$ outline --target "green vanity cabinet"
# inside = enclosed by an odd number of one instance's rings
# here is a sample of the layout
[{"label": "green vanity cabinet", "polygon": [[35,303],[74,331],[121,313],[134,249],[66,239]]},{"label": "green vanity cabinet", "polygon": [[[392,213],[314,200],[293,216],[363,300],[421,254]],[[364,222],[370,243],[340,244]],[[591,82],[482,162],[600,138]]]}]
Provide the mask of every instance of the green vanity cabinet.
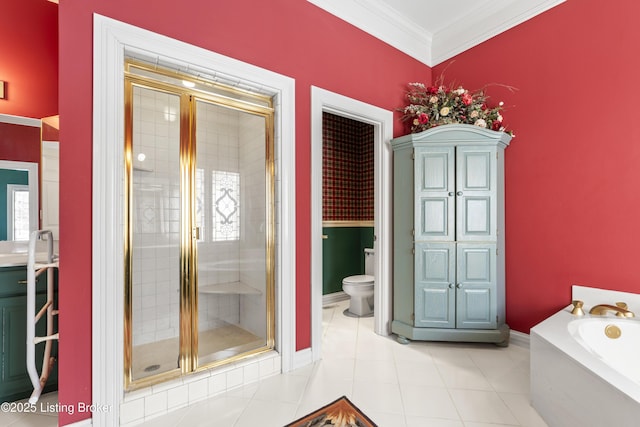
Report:
[{"label": "green vanity cabinet", "polygon": [[[6,267],[0,268],[0,323],[2,334],[0,361],[0,398],[1,402],[13,401],[29,397],[33,390],[26,368],[26,313],[27,309],[26,294],[27,285],[22,282],[26,281],[27,271],[25,266],[19,267]],[[37,278],[36,311],[46,303],[46,272]],[[57,389],[57,365],[54,366],[44,390],[46,392]],[[36,345],[36,367],[40,373],[42,365],[44,342]],[[42,336],[46,334],[46,327],[45,316],[38,323],[35,335]],[[52,355],[57,356],[57,341],[53,342]],[[57,326],[53,327],[57,330]]]},{"label": "green vanity cabinet", "polygon": [[391,140],[394,153],[394,269],[393,294],[394,298],[392,332],[398,334],[398,341],[419,340],[489,342],[506,345],[509,338],[509,329],[505,322],[504,219],[504,151],[511,139],[510,135],[470,125],[446,125]]}]

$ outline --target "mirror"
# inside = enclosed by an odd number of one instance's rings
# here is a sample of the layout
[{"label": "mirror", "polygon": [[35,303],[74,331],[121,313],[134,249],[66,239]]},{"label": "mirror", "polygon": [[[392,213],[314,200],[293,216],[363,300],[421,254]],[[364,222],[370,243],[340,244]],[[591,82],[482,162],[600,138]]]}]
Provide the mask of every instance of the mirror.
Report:
[{"label": "mirror", "polygon": [[31,231],[45,228],[51,230],[57,242],[59,236],[58,215],[59,149],[59,116],[53,116],[40,119],[0,114],[0,241],[21,241],[28,240]]},{"label": "mirror", "polygon": [[38,229],[38,164],[29,162],[0,160],[0,240],[28,240],[31,231]]},{"label": "mirror", "polygon": [[41,167],[41,198],[40,202],[41,214],[41,223],[40,228],[46,230],[51,230],[55,241],[59,241],[59,130],[59,116],[51,116],[42,119]]}]

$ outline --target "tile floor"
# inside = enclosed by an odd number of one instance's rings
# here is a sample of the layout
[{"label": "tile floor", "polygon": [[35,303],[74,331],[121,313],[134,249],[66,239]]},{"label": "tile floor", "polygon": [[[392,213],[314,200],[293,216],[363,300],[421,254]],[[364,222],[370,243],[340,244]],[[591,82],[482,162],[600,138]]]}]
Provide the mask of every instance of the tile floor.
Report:
[{"label": "tile floor", "polygon": [[[529,350],[513,344],[506,348],[483,344],[413,342],[408,345],[400,345],[391,337],[381,337],[373,333],[373,318],[357,319],[343,316],[347,301],[324,308],[323,359],[313,365],[226,393],[146,422],[143,426],[151,426],[280,427],[340,397],[345,395],[381,427],[471,427],[512,426],[543,427],[547,426],[529,403]],[[21,415],[0,413],[0,426],[22,427],[56,426],[56,414],[41,414]],[[55,404],[56,394],[42,397]]]}]

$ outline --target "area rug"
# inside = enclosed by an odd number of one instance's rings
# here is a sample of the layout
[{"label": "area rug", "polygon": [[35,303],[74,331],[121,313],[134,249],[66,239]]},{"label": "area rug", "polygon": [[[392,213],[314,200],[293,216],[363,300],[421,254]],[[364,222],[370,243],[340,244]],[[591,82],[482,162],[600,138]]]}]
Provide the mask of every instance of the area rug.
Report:
[{"label": "area rug", "polygon": [[285,426],[286,427],[317,427],[324,426],[347,427],[377,427],[377,425],[370,419],[345,396],[342,397],[327,405]]}]

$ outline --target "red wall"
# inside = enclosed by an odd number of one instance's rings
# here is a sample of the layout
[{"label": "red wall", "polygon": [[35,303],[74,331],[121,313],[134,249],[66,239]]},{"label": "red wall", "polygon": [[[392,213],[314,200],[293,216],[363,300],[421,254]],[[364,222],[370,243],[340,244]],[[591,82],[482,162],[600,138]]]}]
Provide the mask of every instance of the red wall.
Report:
[{"label": "red wall", "polygon": [[41,143],[40,139],[41,131],[40,127],[4,123],[0,123],[0,160],[8,160],[26,162],[31,162],[40,164],[41,150]]},{"label": "red wall", "polygon": [[2,4],[2,22],[0,26],[0,79],[6,82],[6,99],[0,99],[0,113],[36,118],[58,115],[58,61],[57,16],[58,8],[56,4],[43,0],[4,0]]},{"label": "red wall", "polygon": [[[640,39],[640,4],[632,0],[617,1],[615,7],[603,7],[602,1],[583,0],[567,2],[458,56],[445,72],[446,77],[476,89],[491,81],[514,86],[519,89],[515,94],[492,86],[488,90],[493,102],[502,100],[506,103],[505,121],[517,135],[506,152],[506,210],[507,322],[516,330],[528,333],[530,327],[570,302],[572,283],[638,293],[640,289],[637,242],[640,235],[640,191],[635,187],[640,181],[640,122],[637,118],[640,92],[640,58],[637,54],[637,44]],[[448,64],[443,64],[432,70],[435,79]]]},{"label": "red wall", "polygon": [[[494,86],[488,90],[494,101],[506,101],[506,122],[518,134],[507,151],[507,321],[516,330],[527,332],[530,327],[569,302],[572,282],[640,293],[639,274],[634,272],[635,251],[632,246],[640,227],[635,219],[640,203],[640,196],[633,186],[640,179],[640,127],[634,117],[640,82],[635,75],[639,60],[634,53],[640,30],[635,21],[640,9],[632,0],[621,0],[615,8],[604,8],[594,0],[563,4],[456,57],[446,71],[447,78],[475,89],[493,81],[518,87],[514,94]],[[310,343],[309,177],[310,161],[310,85],[315,85],[389,109],[400,106],[406,81],[431,82],[430,69],[305,2],[251,0],[242,7],[192,0],[190,10],[175,11],[170,0],[129,2],[125,0],[64,0],[60,6],[60,85],[61,141],[61,221],[65,238],[61,243],[61,256],[76,260],[61,271],[61,318],[60,403],[91,400],[91,238],[91,136],[92,12],[101,13],[296,78],[297,210],[297,348],[307,348]],[[50,45],[53,39],[34,35],[45,26],[52,35],[56,29],[35,23],[41,9],[56,7],[43,0],[14,0],[3,10],[8,18],[0,29],[0,40],[15,40],[14,44],[0,43],[0,57],[17,57],[19,63],[33,61],[25,52],[39,52],[40,61],[48,62],[49,47],[41,53],[39,45]],[[14,63],[1,60],[0,78],[9,81],[9,100],[0,102],[0,113],[39,117],[57,114],[57,108],[39,106],[51,84],[28,95],[29,106],[16,106],[20,78],[44,67],[42,63],[12,71]],[[46,78],[30,76],[22,89],[35,91]],[[62,426],[87,416],[60,414]],[[17,44],[36,42],[38,46],[18,50]],[[396,136],[403,132],[399,121],[394,130]],[[435,68],[434,76],[445,68],[445,64]],[[50,77],[55,69],[43,73]]]},{"label": "red wall", "polygon": [[[269,0],[252,0],[242,3],[193,0],[178,8],[174,0],[142,0],[134,2],[127,0],[66,0],[60,3],[60,48],[61,228],[64,238],[60,243],[61,259],[73,259],[73,263],[66,263],[60,272],[60,373],[59,399],[62,404],[91,400],[91,202],[92,72],[92,13],[96,13],[139,26],[291,77],[296,80],[296,175],[297,199],[296,246],[297,349],[309,348],[310,342],[310,89],[313,85],[391,110],[400,106],[406,82],[431,79],[431,69],[305,1]],[[88,414],[60,415],[61,425],[86,418]],[[402,134],[402,124],[396,122],[395,135]]]}]

